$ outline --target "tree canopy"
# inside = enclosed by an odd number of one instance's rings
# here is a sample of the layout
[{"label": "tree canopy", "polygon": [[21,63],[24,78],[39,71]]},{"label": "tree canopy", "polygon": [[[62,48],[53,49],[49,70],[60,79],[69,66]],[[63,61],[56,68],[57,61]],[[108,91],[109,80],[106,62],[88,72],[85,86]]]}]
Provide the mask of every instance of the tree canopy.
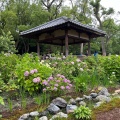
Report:
[{"label": "tree canopy", "polygon": [[[32,40],[24,39],[19,36],[20,32],[39,25],[54,19],[61,16],[66,16],[72,19],[74,19],[84,24],[94,25],[99,28],[105,31],[106,31],[107,34],[104,40],[103,38],[92,42],[92,52],[96,50],[100,53],[104,55],[106,55],[106,53],[119,54],[118,48],[120,47],[118,43],[119,43],[120,35],[120,22],[112,17],[115,13],[114,9],[112,8],[107,9],[101,5],[101,0],[68,0],[70,4],[66,5],[65,4],[66,0],[1,0],[0,3],[0,36],[5,36],[3,35],[3,31],[7,37],[9,30],[15,42],[15,46],[19,52],[20,53],[29,52],[30,48],[34,48],[36,46]],[[44,52],[47,45],[42,45],[41,48]],[[75,45],[77,46],[76,53],[79,53],[79,45]],[[56,47],[52,47],[53,51],[53,53],[56,49]],[[73,47],[70,47],[71,51],[74,50]],[[3,41],[3,37],[2,40],[0,41]]]}]

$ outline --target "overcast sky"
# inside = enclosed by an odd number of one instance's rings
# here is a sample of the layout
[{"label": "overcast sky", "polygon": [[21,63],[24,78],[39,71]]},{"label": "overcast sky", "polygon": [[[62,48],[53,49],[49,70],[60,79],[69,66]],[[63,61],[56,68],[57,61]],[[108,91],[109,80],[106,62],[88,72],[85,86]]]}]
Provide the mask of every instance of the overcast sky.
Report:
[{"label": "overcast sky", "polygon": [[116,12],[120,11],[120,0],[101,0],[101,4],[105,7],[107,8],[111,7],[115,9]]}]

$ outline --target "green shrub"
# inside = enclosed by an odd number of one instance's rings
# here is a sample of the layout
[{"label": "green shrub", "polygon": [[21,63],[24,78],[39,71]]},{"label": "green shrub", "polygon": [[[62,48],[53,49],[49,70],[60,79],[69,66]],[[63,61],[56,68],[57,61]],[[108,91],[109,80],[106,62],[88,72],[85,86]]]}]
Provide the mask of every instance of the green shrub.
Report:
[{"label": "green shrub", "polygon": [[91,111],[88,107],[82,106],[81,106],[74,111],[74,115],[76,119],[86,120],[90,120],[91,118]]},{"label": "green shrub", "polygon": [[21,56],[21,58],[17,63],[16,67],[16,71],[15,71],[18,83],[20,86],[21,87],[22,87],[31,94],[37,91],[40,91],[42,88],[42,84],[43,80],[47,78],[52,74],[52,69],[47,65],[43,65],[45,64],[40,63],[38,56],[34,56],[29,54],[25,54],[25,56],[24,54],[22,58]]}]

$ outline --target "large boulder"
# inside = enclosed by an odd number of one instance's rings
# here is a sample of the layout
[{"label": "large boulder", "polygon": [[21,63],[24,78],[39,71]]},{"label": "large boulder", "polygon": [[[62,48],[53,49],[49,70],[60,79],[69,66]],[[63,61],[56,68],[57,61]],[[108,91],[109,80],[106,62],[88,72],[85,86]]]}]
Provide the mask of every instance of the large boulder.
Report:
[{"label": "large boulder", "polygon": [[76,108],[77,110],[77,106],[75,105],[67,105],[66,110],[67,113],[73,113]]},{"label": "large boulder", "polygon": [[62,98],[58,97],[52,101],[53,104],[61,108],[65,108],[67,106],[67,102]]},{"label": "large boulder", "polygon": [[104,102],[110,102],[111,100],[111,98],[104,95],[100,95],[95,98],[97,100],[95,101]]},{"label": "large boulder", "polygon": [[60,110],[60,108],[54,104],[52,103],[48,106],[47,110],[52,114],[55,114],[59,112]]},{"label": "large boulder", "polygon": [[98,94],[99,95],[111,96],[110,95],[110,93],[109,93],[107,88],[103,87]]}]

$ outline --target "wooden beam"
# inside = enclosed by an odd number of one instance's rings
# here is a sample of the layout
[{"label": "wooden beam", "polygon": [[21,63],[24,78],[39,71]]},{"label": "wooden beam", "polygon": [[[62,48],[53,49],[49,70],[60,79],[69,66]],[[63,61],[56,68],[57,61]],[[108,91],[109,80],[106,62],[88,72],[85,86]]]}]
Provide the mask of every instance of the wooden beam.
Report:
[{"label": "wooden beam", "polygon": [[69,49],[68,51],[69,48],[68,43],[68,30],[65,30],[65,54],[67,57],[69,53]]},{"label": "wooden beam", "polygon": [[91,51],[90,42],[88,42],[88,56],[92,55],[91,54]]}]

